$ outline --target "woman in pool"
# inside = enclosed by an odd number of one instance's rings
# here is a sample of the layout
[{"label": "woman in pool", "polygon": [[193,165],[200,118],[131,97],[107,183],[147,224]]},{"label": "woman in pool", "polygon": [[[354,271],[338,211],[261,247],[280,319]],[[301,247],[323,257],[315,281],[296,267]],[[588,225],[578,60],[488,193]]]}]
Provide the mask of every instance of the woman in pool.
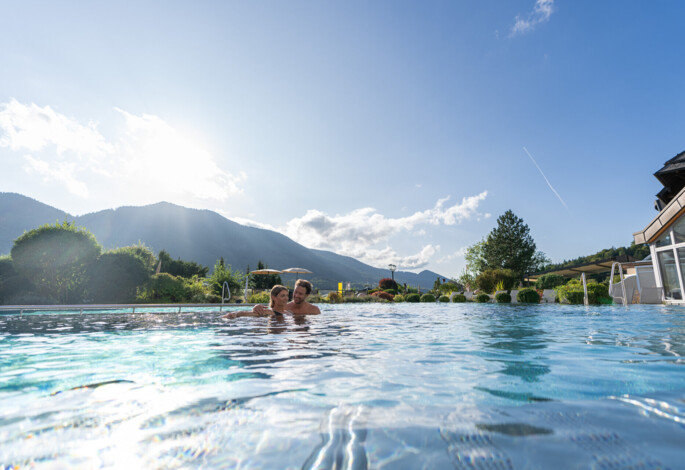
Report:
[{"label": "woman in pool", "polygon": [[262,314],[251,311],[253,310],[245,311],[229,312],[221,318],[235,318],[247,316],[274,316],[283,315],[283,313],[292,313],[284,309],[289,300],[288,288],[282,285],[274,285],[270,292],[270,300],[269,309],[265,309]]}]

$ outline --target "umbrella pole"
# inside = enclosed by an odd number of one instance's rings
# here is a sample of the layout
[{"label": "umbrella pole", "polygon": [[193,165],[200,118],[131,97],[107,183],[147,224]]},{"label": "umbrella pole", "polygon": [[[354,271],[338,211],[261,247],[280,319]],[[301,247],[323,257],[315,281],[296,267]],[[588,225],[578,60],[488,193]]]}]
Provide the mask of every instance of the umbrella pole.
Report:
[{"label": "umbrella pole", "polygon": [[249,274],[250,273],[246,274],[246,279],[245,284],[244,295],[245,301],[247,304],[247,292],[248,284]]}]

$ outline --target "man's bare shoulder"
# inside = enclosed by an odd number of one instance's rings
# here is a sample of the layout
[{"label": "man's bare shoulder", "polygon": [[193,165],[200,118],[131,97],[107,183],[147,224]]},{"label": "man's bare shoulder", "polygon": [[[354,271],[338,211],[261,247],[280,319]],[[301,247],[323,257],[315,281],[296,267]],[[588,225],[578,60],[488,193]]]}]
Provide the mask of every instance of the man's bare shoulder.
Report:
[{"label": "man's bare shoulder", "polygon": [[299,306],[293,302],[287,304],[286,308],[294,314],[305,315],[315,315],[321,313],[319,308],[311,303],[305,302]]}]

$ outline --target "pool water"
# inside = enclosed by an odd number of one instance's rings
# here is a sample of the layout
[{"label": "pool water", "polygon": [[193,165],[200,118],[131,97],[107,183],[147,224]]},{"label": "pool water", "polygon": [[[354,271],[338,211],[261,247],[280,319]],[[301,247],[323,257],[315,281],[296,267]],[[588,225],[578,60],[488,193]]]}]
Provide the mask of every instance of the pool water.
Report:
[{"label": "pool water", "polygon": [[591,307],[550,305],[440,304],[356,304],[322,306],[322,316],[221,320],[218,312],[151,314],[53,314],[0,316],[0,468],[407,468],[507,469],[517,468],[684,468],[685,460],[685,308],[674,306]]}]

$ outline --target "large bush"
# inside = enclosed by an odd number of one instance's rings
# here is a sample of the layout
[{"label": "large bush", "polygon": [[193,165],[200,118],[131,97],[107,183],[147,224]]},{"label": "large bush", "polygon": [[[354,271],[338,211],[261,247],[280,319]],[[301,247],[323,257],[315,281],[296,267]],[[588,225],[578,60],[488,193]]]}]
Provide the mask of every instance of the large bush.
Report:
[{"label": "large bush", "polygon": [[462,294],[454,294],[452,297],[452,302],[458,303],[462,303],[467,301],[466,296]]},{"label": "large bush", "polygon": [[540,277],[535,283],[536,289],[544,290],[545,289],[552,289],[565,284],[567,279],[563,276],[556,274],[545,274]]},{"label": "large bush", "polygon": [[247,300],[248,303],[266,303],[266,304],[270,303],[270,293],[268,292],[261,292],[257,293],[254,293],[249,296]]},{"label": "large bush", "polygon": [[380,289],[384,290],[388,289],[392,289],[396,291],[398,290],[398,287],[397,282],[390,278],[384,278],[379,281],[378,285]]},{"label": "large bush", "polygon": [[[566,285],[557,287],[556,289],[560,302],[574,304],[584,304],[584,291],[581,281],[577,279],[571,279]],[[591,280],[587,285],[588,297],[589,304],[603,304],[612,303],[612,299],[608,292],[608,286]]]},{"label": "large bush", "polygon": [[167,273],[172,275],[186,278],[190,278],[195,275],[199,277],[206,277],[206,276],[210,268],[201,265],[193,261],[184,261],[179,259],[175,260],[164,250],[160,251],[158,258],[161,264],[161,273]]},{"label": "large bush", "polygon": [[143,286],[150,277],[149,268],[135,251],[123,248],[103,253],[88,269],[88,296],[94,303],[130,303],[135,301],[138,288]]},{"label": "large bush", "polygon": [[495,301],[498,303],[510,303],[512,299],[510,294],[506,292],[500,292],[495,295]]},{"label": "large bush", "polygon": [[426,293],[420,296],[420,302],[424,302],[426,303],[431,302],[435,302],[436,300],[434,295],[430,293]]},{"label": "large bush", "polygon": [[230,265],[226,265],[223,258],[220,258],[215,264],[212,274],[208,279],[208,280],[212,293],[221,297],[223,290],[224,281],[227,283],[232,297],[236,296],[243,288],[244,284],[244,275],[237,271],[233,271]]},{"label": "large bush", "polygon": [[342,303],[343,301],[343,297],[340,293],[335,291],[332,291],[327,294],[326,298],[329,303]]},{"label": "large bush", "polygon": [[406,302],[416,303],[420,302],[421,296],[420,294],[416,293],[411,293],[406,296]]},{"label": "large bush", "polygon": [[387,301],[393,301],[395,297],[391,294],[387,292],[383,291],[377,291],[370,295],[373,297]]},{"label": "large bush", "polygon": [[518,291],[517,297],[517,301],[523,303],[540,303],[540,296],[536,290],[532,288],[525,288]]},{"label": "large bush", "polygon": [[73,224],[65,221],[63,224],[45,225],[33,230],[26,232],[15,240],[11,252],[13,265],[19,275],[29,280],[35,287],[37,294],[56,303],[78,303],[84,300],[88,278],[87,271],[100,255],[102,249],[92,234],[84,228],[78,228]]},{"label": "large bush", "polygon": [[475,298],[476,302],[481,303],[485,303],[490,302],[491,299],[490,299],[489,295],[484,293],[479,293],[481,294],[477,294]]},{"label": "large bush", "polygon": [[182,278],[165,273],[160,273],[152,276],[138,297],[138,301],[156,303],[184,303],[187,299],[187,290]]},{"label": "large bush", "polygon": [[438,299],[439,302],[446,302],[448,303],[450,301],[449,296],[445,295],[441,295]]},{"label": "large bush", "polygon": [[494,293],[498,284],[501,284],[503,290],[510,290],[516,285],[517,281],[516,275],[513,271],[506,269],[487,269],[476,277],[476,285],[479,290],[486,293]]},{"label": "large bush", "polygon": [[396,302],[405,302],[405,297],[403,295],[399,294],[397,295],[395,295],[393,301]]}]

